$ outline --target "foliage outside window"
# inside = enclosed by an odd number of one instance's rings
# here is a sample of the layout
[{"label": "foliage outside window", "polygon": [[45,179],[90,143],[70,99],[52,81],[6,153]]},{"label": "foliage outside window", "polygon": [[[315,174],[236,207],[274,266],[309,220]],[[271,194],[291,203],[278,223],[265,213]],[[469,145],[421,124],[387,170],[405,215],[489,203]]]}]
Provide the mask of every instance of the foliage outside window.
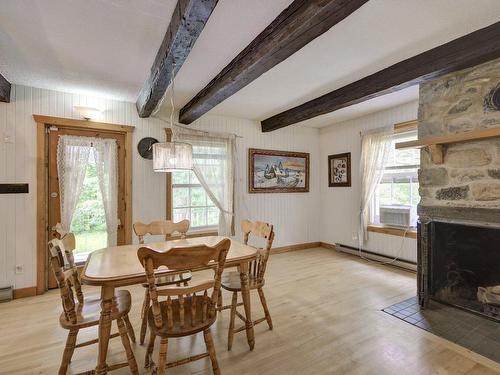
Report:
[{"label": "foliage outside window", "polygon": [[91,152],[86,170],[86,174],[73,217],[70,228],[71,232],[75,233],[76,244],[76,248],[74,252],[78,260],[85,260],[88,253],[98,249],[107,247],[107,232],[105,215],[103,202],[99,186],[95,162],[93,154]]},{"label": "foliage outside window", "polygon": [[[173,218],[175,222],[185,219],[189,219],[191,223],[190,228],[196,230],[213,230],[217,229],[219,222],[219,211],[207,194],[193,171],[180,171],[172,173]],[[216,196],[220,196],[225,193],[222,184],[225,165],[226,154],[225,147],[212,146],[193,146],[193,157],[194,161],[199,168],[204,171],[208,184]]]},{"label": "foliage outside window", "polygon": [[381,224],[380,215],[380,209],[410,210],[410,226],[415,228],[417,217],[416,211],[420,198],[419,194],[418,171],[420,164],[420,153],[418,149],[396,149],[395,144],[401,142],[409,141],[417,139],[417,131],[412,131],[394,135],[388,162],[381,181],[376,190],[372,200],[371,213],[371,222],[374,224]]}]

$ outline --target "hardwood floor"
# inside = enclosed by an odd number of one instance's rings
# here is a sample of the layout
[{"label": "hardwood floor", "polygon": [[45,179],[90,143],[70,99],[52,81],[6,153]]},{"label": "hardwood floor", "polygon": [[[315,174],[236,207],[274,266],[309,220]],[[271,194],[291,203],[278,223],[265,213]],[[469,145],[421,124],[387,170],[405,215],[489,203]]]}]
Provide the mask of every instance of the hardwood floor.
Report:
[{"label": "hardwood floor", "polygon": [[[256,325],[256,346],[253,352],[249,351],[244,332],[235,336],[232,351],[226,351],[229,311],[224,311],[212,328],[219,365],[223,374],[229,375],[304,374],[454,374],[483,375],[500,374],[500,364],[496,363],[384,313],[380,309],[415,295],[415,275],[405,271],[367,263],[353,256],[338,253],[333,250],[317,248],[274,255],[269,259],[265,290],[275,329],[270,332],[265,324]],[[66,332],[58,326],[58,318],[61,306],[57,289],[39,297],[30,297],[0,305],[0,374],[56,374],[61,359]],[[190,351],[195,354],[204,351],[203,335],[169,342],[169,360],[183,357]],[[74,374],[94,367],[98,347],[92,346],[76,350],[71,367]],[[168,370],[166,374],[211,374],[210,360],[206,359]],[[140,326],[140,311],[144,289],[140,286],[130,288],[133,298],[133,306],[130,317],[138,335]],[[119,339],[113,339],[110,348],[110,361],[122,361],[125,355]],[[143,368],[145,348],[137,343],[133,347],[141,374],[150,373]],[[253,319],[264,316],[256,292],[252,294]],[[96,329],[90,329],[80,335],[79,340],[90,339],[96,335]],[[95,288],[85,287],[85,295],[99,292]],[[230,294],[224,293],[224,303],[230,303]],[[111,374],[128,374],[127,368]],[[159,344],[155,346],[154,358],[157,358]]]}]

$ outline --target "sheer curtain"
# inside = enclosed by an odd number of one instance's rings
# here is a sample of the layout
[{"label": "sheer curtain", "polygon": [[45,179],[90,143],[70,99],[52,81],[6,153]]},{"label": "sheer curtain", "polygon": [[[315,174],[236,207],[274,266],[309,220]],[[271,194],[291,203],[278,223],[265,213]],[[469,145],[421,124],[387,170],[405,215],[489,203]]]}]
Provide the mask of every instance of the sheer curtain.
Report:
[{"label": "sheer curtain", "polygon": [[86,137],[64,135],[59,137],[57,149],[57,166],[59,183],[61,214],[61,224],[64,230],[69,231],[72,220],[85,177],[87,165],[91,151],[91,144]]},{"label": "sheer curtain", "polygon": [[[176,141],[189,143],[193,145],[193,171],[209,197],[219,210],[219,222],[218,233],[222,236],[229,236],[234,235],[234,224],[233,226],[234,215],[235,145],[235,136],[230,134],[221,134],[209,133],[198,131],[190,131],[182,128],[178,133],[175,128],[174,136]],[[207,165],[206,158],[197,157],[197,155],[205,154],[212,162]]]},{"label": "sheer curtain", "polygon": [[368,240],[367,226],[369,221],[368,215],[370,202],[375,192],[377,186],[380,182],[382,178],[384,168],[387,163],[390,151],[393,134],[393,125],[387,127],[376,129],[361,134],[361,158],[360,162],[361,184],[360,224],[359,231],[359,240],[360,244]]},{"label": "sheer curtain", "polygon": [[69,231],[75,210],[81,191],[91,153],[93,153],[106,219],[107,236],[108,246],[115,246],[117,242],[118,212],[118,177],[117,154],[117,145],[115,139],[109,139],[89,137],[62,135],[59,139],[57,153],[57,162],[61,208],[61,225],[65,231]]},{"label": "sheer curtain", "polygon": [[117,231],[119,223],[118,218],[118,184],[117,145],[115,139],[100,139],[98,138],[93,141],[94,151],[94,156],[96,164],[96,169],[105,213],[107,232],[107,238],[108,246],[116,246],[117,242]]}]

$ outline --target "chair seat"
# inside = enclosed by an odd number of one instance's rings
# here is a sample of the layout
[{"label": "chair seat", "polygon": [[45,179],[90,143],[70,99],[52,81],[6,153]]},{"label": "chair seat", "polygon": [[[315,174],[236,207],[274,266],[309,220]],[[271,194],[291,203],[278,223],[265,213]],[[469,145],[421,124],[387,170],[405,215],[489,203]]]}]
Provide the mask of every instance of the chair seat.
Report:
[{"label": "chair seat", "polygon": [[[168,275],[156,277],[156,282],[154,283],[158,286],[174,285],[180,283],[189,282],[192,278],[192,273],[190,272],[185,272],[180,274],[174,275]],[[142,287],[148,288],[148,284],[143,282]]]},{"label": "chair seat", "polygon": [[[237,292],[241,291],[241,282],[240,273],[234,271],[232,272],[224,272],[222,276],[221,283],[221,287],[226,290],[230,291]],[[264,286],[264,279],[261,283],[254,277],[250,274],[249,281],[249,289],[253,290]]]},{"label": "chair seat", "polygon": [[173,325],[172,328],[168,328],[167,311],[167,302],[165,301],[160,302],[161,313],[163,324],[161,328],[158,328],[155,323],[151,306],[148,312],[148,321],[149,327],[157,336],[166,337],[178,337],[190,335],[203,331],[212,325],[216,319],[216,314],[212,317],[208,317],[208,310],[210,307],[210,298],[207,299],[207,312],[205,321],[202,323],[203,297],[201,296],[196,296],[195,300],[196,306],[195,323],[192,325],[191,311],[192,297],[188,297],[184,298],[184,326],[181,326],[180,321],[180,307],[179,300],[177,299],[172,300]]},{"label": "chair seat", "polygon": [[[98,325],[101,311],[101,299],[97,297],[85,299],[83,305],[76,303],[75,310],[77,314],[77,321],[75,324],[67,320],[64,311],[60,316],[60,324],[64,329],[79,328],[83,328]],[[129,313],[131,306],[131,294],[126,290],[115,290],[115,296],[116,310],[112,314],[112,321]]]}]

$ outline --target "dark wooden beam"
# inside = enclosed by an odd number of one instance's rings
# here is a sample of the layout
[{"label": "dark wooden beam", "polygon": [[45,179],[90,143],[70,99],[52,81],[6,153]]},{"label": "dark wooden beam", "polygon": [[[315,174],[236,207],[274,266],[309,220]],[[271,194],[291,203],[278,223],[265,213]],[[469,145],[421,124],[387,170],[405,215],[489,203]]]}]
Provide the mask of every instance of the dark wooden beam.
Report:
[{"label": "dark wooden beam", "polygon": [[[170,80],[182,66],[198,37],[201,33],[218,1],[219,0],[178,0],[177,4],[166,33],[157,54],[148,78],[144,84],[136,103],[136,106],[140,117],[149,117],[156,107],[163,96],[169,85]],[[175,69],[172,68],[175,62]]]},{"label": "dark wooden beam", "polygon": [[11,84],[6,80],[4,76],[0,74],[0,102],[4,102],[9,103],[10,101]]},{"label": "dark wooden beam", "polygon": [[181,123],[189,124],[229,97],[296,52],[317,37],[325,32],[348,16],[369,0],[295,0],[243,50],[205,87],[187,104],[180,111],[179,119]]},{"label": "dark wooden beam", "polygon": [[273,116],[262,121],[262,132],[268,132],[281,128],[355,104],[429,80],[451,72],[474,66],[496,58],[500,57],[500,21],[489,26],[402,61],[385,69],[312,100]]}]

